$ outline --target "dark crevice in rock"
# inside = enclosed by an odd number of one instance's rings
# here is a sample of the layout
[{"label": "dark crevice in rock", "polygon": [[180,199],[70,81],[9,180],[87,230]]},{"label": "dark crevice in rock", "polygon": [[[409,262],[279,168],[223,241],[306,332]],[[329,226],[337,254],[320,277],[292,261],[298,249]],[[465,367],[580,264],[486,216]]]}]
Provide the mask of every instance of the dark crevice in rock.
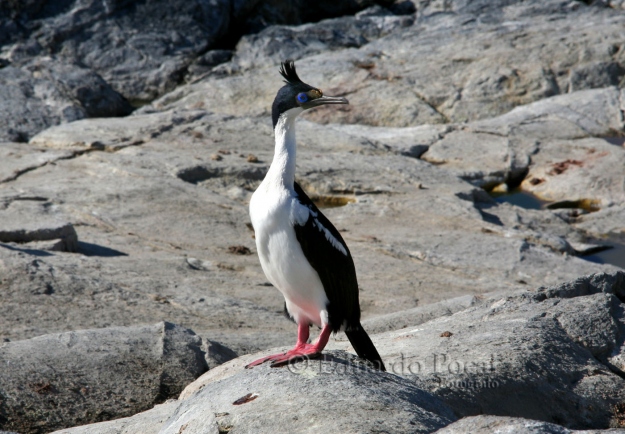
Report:
[{"label": "dark crevice in rock", "polygon": [[604,358],[599,357],[601,358],[594,358],[598,361],[597,362],[602,364],[614,374],[620,377],[625,380],[625,372],[624,372],[617,367],[610,363]]},{"label": "dark crevice in rock", "polygon": [[512,190],[520,186],[523,181],[527,176],[529,172],[529,165],[521,170],[515,172],[511,171],[508,176],[506,180],[507,185],[509,190]]},{"label": "dark crevice in rock", "polygon": [[480,203],[481,204],[489,204],[491,205],[495,203],[493,199],[484,189],[478,188],[474,188],[469,191],[461,192],[456,194],[456,197],[463,200],[472,202],[476,204]]},{"label": "dark crevice in rock", "polygon": [[154,405],[160,404],[164,402],[173,396],[172,392],[168,384],[169,382],[168,377],[169,377],[167,373],[163,372],[160,377],[160,382],[158,392],[154,399]]},{"label": "dark crevice in rock", "polygon": [[493,224],[502,227],[506,226],[505,225],[497,215],[484,211],[483,207],[479,207],[478,210],[484,222]]},{"label": "dark crevice in rock", "polygon": [[[45,250],[37,249],[33,249],[25,247],[22,248],[0,243],[0,247],[13,251],[17,252],[21,252],[29,255],[37,257],[42,257],[51,256],[54,254]],[[26,243],[25,246],[29,246]]]},{"label": "dark crevice in rock", "polygon": [[[1,180],[0,179],[0,184],[5,183],[11,182],[16,180],[21,176],[27,173],[37,169],[43,167],[52,162],[53,161],[48,161],[39,165],[31,166],[17,171],[12,175],[8,177]],[[58,160],[53,160],[56,161]]]},{"label": "dark crevice in rock", "polygon": [[184,73],[184,82],[192,84],[202,80],[211,74],[214,68],[231,60],[234,54],[234,50],[217,49],[213,47],[209,47],[198,54],[187,66]]},{"label": "dark crevice in rock", "polygon": [[[118,144],[115,146],[110,146],[97,142],[91,143],[89,148],[71,151],[72,154],[60,156],[54,159],[46,161],[38,165],[34,165],[14,172],[11,176],[0,180],[0,184],[14,181],[25,174],[62,160],[70,160],[81,156],[85,154],[98,151],[109,152],[116,152],[122,149],[132,146],[139,146],[145,143],[143,140],[138,140],[122,144]],[[152,138],[154,138],[166,131],[171,129],[173,125],[166,125],[159,131],[153,133]]]},{"label": "dark crevice in rock", "polygon": [[442,117],[443,121],[444,122],[440,122],[444,124],[449,124],[452,122],[450,118],[443,112],[440,111],[436,105],[432,102],[424,95],[416,90],[412,90],[418,98],[435,112]]},{"label": "dark crevice in rock", "polygon": [[6,197],[1,200],[6,204],[10,203],[14,201],[30,201],[41,202],[45,202],[49,201],[49,198],[45,197],[37,196],[16,196],[12,197]]},{"label": "dark crevice in rock", "polygon": [[591,199],[581,199],[577,200],[566,200],[554,202],[547,204],[546,207],[548,209],[582,209],[589,212],[595,212],[600,210],[599,206],[600,202],[599,200]]},{"label": "dark crevice in rock", "polygon": [[183,181],[195,184],[212,178],[233,177],[240,179],[259,181],[263,179],[266,173],[267,169],[266,167],[258,167],[240,170],[234,170],[224,167],[212,167],[205,165],[199,165],[182,169],[177,172],[176,176]]},{"label": "dark crevice in rock", "polygon": [[128,256],[128,254],[115,249],[91,243],[79,241],[78,244],[78,252],[86,256],[109,257]]},{"label": "dark crevice in rock", "polygon": [[54,163],[61,160],[65,160],[72,159],[89,152],[103,149],[91,149],[85,150],[75,151],[70,155],[61,156],[52,160],[46,161],[38,165],[31,166],[17,171],[12,175],[6,178],[0,180],[0,184],[5,183],[11,182],[17,180],[21,176],[25,174],[41,168]]}]

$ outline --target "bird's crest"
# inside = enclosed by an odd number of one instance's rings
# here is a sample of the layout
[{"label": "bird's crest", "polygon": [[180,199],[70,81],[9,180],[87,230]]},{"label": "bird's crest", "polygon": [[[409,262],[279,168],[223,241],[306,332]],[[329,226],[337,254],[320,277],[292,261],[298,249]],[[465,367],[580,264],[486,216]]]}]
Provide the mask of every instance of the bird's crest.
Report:
[{"label": "bird's crest", "polygon": [[296,70],[293,60],[288,60],[282,63],[279,71],[281,75],[285,78],[285,82],[289,84],[304,84],[298,76]]}]

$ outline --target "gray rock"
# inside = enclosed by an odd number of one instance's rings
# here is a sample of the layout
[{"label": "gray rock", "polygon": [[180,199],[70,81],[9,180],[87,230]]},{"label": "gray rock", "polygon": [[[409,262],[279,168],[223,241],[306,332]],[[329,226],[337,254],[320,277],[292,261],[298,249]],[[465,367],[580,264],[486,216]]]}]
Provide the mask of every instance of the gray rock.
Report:
[{"label": "gray rock", "polygon": [[73,155],[71,151],[64,151],[32,148],[19,143],[0,143],[0,158],[2,161],[2,173],[0,176],[0,183],[6,183],[14,180],[23,174],[43,166],[54,162],[60,159],[69,158]]},{"label": "gray rock", "polygon": [[[625,287],[625,273],[619,273],[592,275],[559,285],[511,295],[505,289],[498,295],[486,295],[480,303],[452,315],[442,315],[433,320],[397,331],[374,336],[373,340],[383,356],[389,370],[416,380],[418,384],[445,400],[460,414],[493,413],[545,420],[572,427],[607,427],[615,415],[611,405],[621,401],[623,380],[618,372],[596,360],[591,351],[604,361],[606,353],[622,353],[624,318],[622,304],[617,297],[623,298]],[[205,385],[228,378],[260,354],[242,357],[207,373],[182,393],[181,400],[192,396]],[[588,322],[576,326],[574,319],[581,316]],[[331,343],[332,348],[345,348],[345,344]]]},{"label": "gray rock", "polygon": [[[282,369],[273,369],[266,365],[251,369],[238,368],[229,376],[220,380],[202,384],[201,388],[181,399],[175,409],[159,431],[148,432],[177,433],[181,430],[192,433],[204,433],[214,430],[264,433],[269,432],[315,432],[319,430],[349,432],[369,432],[374,431],[416,433],[431,432],[456,420],[452,411],[433,395],[420,390],[410,381],[395,375],[369,370],[354,361],[354,357],[341,352],[334,352],[319,360],[312,360],[307,365],[301,364]],[[100,430],[98,426],[88,426],[61,431],[70,434],[85,432],[103,433],[108,432],[121,432]],[[139,420],[161,416],[148,413],[135,416]],[[108,426],[129,426],[129,422],[112,421]],[[147,432],[126,429],[125,433]]]},{"label": "gray rock", "polygon": [[81,152],[94,150],[113,151],[129,146],[136,146],[155,138],[167,131],[180,124],[185,124],[207,116],[205,111],[189,111],[181,113],[174,111],[160,114],[134,116],[131,121],[123,118],[117,119],[87,119],[69,124],[64,124],[49,128],[36,135],[30,140],[30,144],[40,148],[73,150]]},{"label": "gray rock", "polygon": [[[171,90],[186,79],[191,80],[206,72],[211,67],[228,60],[231,55],[215,52],[215,48],[234,46],[243,33],[258,33],[270,24],[296,24],[354,13],[372,4],[369,0],[330,1],[318,2],[311,6],[308,2],[243,1],[225,0],[164,1],[103,3],[91,0],[72,0],[59,4],[47,4],[36,2],[3,5],[0,14],[2,62],[19,68],[26,62],[52,54],[63,64],[83,65],[98,79],[87,86],[78,85],[69,72],[64,74],[69,90],[77,92],[78,100],[87,98],[92,102],[85,105],[89,116],[101,116],[103,111],[110,110],[115,106],[91,95],[97,88],[109,85],[137,107]],[[67,120],[48,115],[43,107],[33,107],[23,118],[30,119],[32,130],[24,131],[17,115],[11,131],[10,141],[24,133],[28,137],[46,127]],[[129,111],[128,103],[124,100],[124,114]]]},{"label": "gray rock", "polygon": [[[623,53],[620,47],[620,33],[625,17],[622,11],[587,6],[581,2],[558,1],[544,2],[484,2],[446,1],[421,3],[416,21],[410,26],[412,18],[378,15],[339,19],[301,27],[269,28],[240,42],[232,62],[222,65],[200,83],[180,88],[158,100],[145,110],[203,107],[220,113],[256,115],[267,111],[279,81],[274,72],[283,54],[299,59],[299,71],[306,81],[323,84],[327,94],[348,95],[352,104],[348,107],[309,113],[306,118],[318,122],[338,122],[397,127],[416,126],[423,123],[461,122],[490,118],[508,112],[515,107],[567,92],[614,85],[622,74]],[[358,39],[369,33],[355,24],[366,21],[381,37]],[[327,37],[323,30],[334,26],[349,29],[340,34],[350,37]],[[284,39],[280,45],[269,35],[279,38],[290,35],[294,41]],[[385,33],[385,23],[395,23],[392,32]],[[245,71],[245,65],[258,65],[254,69]]]},{"label": "gray rock", "polygon": [[590,233],[597,235],[616,234],[622,232],[623,222],[623,216],[625,216],[625,205],[615,204],[614,205],[605,207],[595,212],[579,216],[579,217],[575,219],[575,226]]},{"label": "gray rock", "polygon": [[176,400],[169,400],[164,403],[156,405],[151,409],[126,418],[121,418],[110,421],[96,423],[55,431],[58,434],[154,434],[158,434],[163,423],[167,421],[179,404]]},{"label": "gray rock", "polygon": [[570,75],[570,86],[569,91],[574,91],[579,89],[598,88],[602,88],[612,86],[618,86],[625,75],[625,68],[620,64],[616,62],[597,62],[589,64],[580,65],[572,69]]},{"label": "gray rock", "polygon": [[[444,426],[455,419],[453,413],[435,397],[419,390],[410,382],[392,375],[363,370],[351,364],[339,353],[304,368],[277,370],[264,366],[257,369],[239,371],[237,375],[207,385],[195,395],[184,400],[162,429],[162,433],[176,433],[185,423],[189,432],[201,433],[212,426],[240,426],[244,432],[263,432],[289,430],[300,432],[313,432],[319,429],[347,431],[388,430],[399,432],[431,432],[438,426]],[[232,404],[249,393],[259,396],[253,401],[236,407]],[[275,412],[275,402],[285,396],[290,396],[288,402],[283,402],[281,411]],[[341,385],[340,389],[334,389],[338,381]],[[349,412],[344,411],[345,406],[350,408]],[[219,415],[225,411],[229,415]]]},{"label": "gray rock", "polygon": [[418,325],[440,317],[452,315],[457,312],[482,302],[477,297],[470,295],[454,298],[418,307],[384,315],[373,317],[363,321],[363,325],[369,334],[376,334],[408,327]]},{"label": "gray rock", "polygon": [[555,202],[550,206],[557,207],[581,208],[591,211],[596,211],[607,206],[624,203],[625,199],[625,192],[622,186],[625,181],[625,175],[619,168],[625,164],[625,148],[615,146],[600,138],[554,141],[540,147],[532,158],[533,163],[526,178],[521,185],[522,189],[528,191],[545,200]]},{"label": "gray rock", "polygon": [[[284,24],[300,24],[308,22],[317,22],[323,19],[351,15],[374,4],[375,0],[343,0],[339,1],[321,0],[313,3],[300,0],[287,2],[250,0],[252,1],[232,1],[229,32],[226,38],[234,45],[239,38],[244,35],[259,33],[268,26]],[[393,2],[386,0],[380,0],[376,3],[387,4]]]},{"label": "gray rock", "polygon": [[[27,51],[27,55],[50,53],[58,53],[59,58],[66,62],[84,65],[99,74],[116,90],[133,103],[148,100],[172,88],[182,79],[185,69],[192,57],[209,47],[228,30],[229,2],[220,0],[209,2],[194,1],[184,2],[157,1],[134,4],[123,2],[111,4],[94,1],[83,1],[73,0],[61,6],[23,8],[13,20],[21,21],[23,33],[17,35],[8,57],[9,62],[19,63],[25,57],[17,54]],[[37,48],[23,50],[24,46]]]},{"label": "gray rock", "polygon": [[[625,289],[625,272],[613,274],[593,275],[560,285],[511,295],[485,298],[482,303],[450,316],[444,316],[418,326],[378,335],[373,339],[389,370],[414,379],[418,385],[440,397],[460,416],[492,414],[540,420],[576,429],[589,428],[607,428],[621,419],[619,407],[625,398],[623,374],[606,361],[606,356],[623,355],[625,316],[621,300]],[[335,348],[346,348],[337,344]]]},{"label": "gray rock", "polygon": [[460,131],[456,131],[445,135],[442,139],[431,145],[421,158],[433,164],[443,165],[464,179],[482,188],[489,189],[499,184],[513,181],[527,172],[530,160],[526,155],[516,155],[513,150],[516,147],[532,147],[525,144],[514,144],[510,138],[488,134]]},{"label": "gray rock", "polygon": [[[12,243],[19,248],[73,252],[78,251],[78,237],[74,226],[69,222],[60,220],[55,217],[46,217],[44,209],[52,205],[43,198],[14,197],[5,199],[4,205],[0,212],[0,219],[2,223],[0,230],[0,243]],[[53,244],[45,246],[33,244],[41,241],[53,241]]]},{"label": "gray rock", "polygon": [[[0,318],[2,338],[23,339],[47,333],[75,329],[149,323],[156,317],[185,324],[201,335],[219,341],[240,354],[292,343],[296,330],[282,315],[282,296],[267,284],[255,255],[230,255],[229,246],[254,246],[246,204],[272,159],[273,141],[269,120],[181,110],[111,119],[87,119],[51,128],[14,150],[27,158],[41,149],[69,154],[1,184],[3,198],[44,198],[27,212],[42,219],[71,222],[79,235],[79,255],[42,254],[41,250],[0,249],[4,273]],[[595,264],[572,257],[570,241],[582,241],[583,234],[549,211],[532,211],[495,203],[481,190],[458,178],[451,170],[404,155],[436,141],[448,131],[446,126],[416,127],[405,130],[382,127],[326,126],[302,120],[298,126],[298,181],[320,200],[348,205],[324,210],[347,240],[358,268],[363,318],[415,308],[453,297],[556,283],[585,274],[615,269],[608,266]],[[35,296],[40,309],[34,318],[27,309]],[[85,315],[85,306],[108,306]],[[251,152],[259,162],[247,162]]]},{"label": "gray rock", "polygon": [[[623,231],[621,204],[625,198],[621,187],[625,180],[622,170],[625,149],[604,139],[623,129],[621,110],[623,95],[617,87],[582,91],[553,97],[517,108],[502,116],[458,126],[451,126],[429,145],[422,158],[445,167],[473,184],[488,188],[500,181],[515,186],[524,178],[520,188],[552,203],[548,206],[554,210],[563,209],[559,216],[598,240]],[[565,252],[582,251],[598,246],[587,243],[587,236],[573,236],[566,239],[574,244],[555,249]],[[535,234],[532,239],[553,248],[562,241]]]},{"label": "gray rock", "polygon": [[47,58],[41,58],[19,67],[9,66],[0,69],[0,111],[0,117],[4,120],[0,129],[0,140],[6,141],[25,142],[36,133],[50,126],[65,122],[69,122],[88,117],[120,116],[129,114],[132,110],[125,98],[115,91],[95,72],[73,64]]},{"label": "gray rock", "polygon": [[58,434],[152,434],[158,434],[162,426],[176,409],[179,404],[176,400],[171,399],[162,404],[158,404],[149,410],[127,417],[120,418],[115,420],[84,425],[73,428],[67,428],[55,432]]},{"label": "gray rock", "polygon": [[232,58],[233,52],[232,50],[211,50],[198,57],[189,65],[185,78],[187,82],[195,81],[201,79],[205,74],[209,73],[215,66],[228,61]]},{"label": "gray rock", "polygon": [[[415,158],[420,158],[429,148],[434,143],[442,138],[444,134],[450,131],[452,127],[441,125],[432,125],[428,124],[415,127],[398,128],[386,127],[375,127],[363,125],[353,125],[331,124],[323,130],[325,131],[329,130],[334,134],[339,131],[344,132],[352,136],[361,137],[363,141],[374,143],[380,148],[386,148],[403,155]],[[319,129],[311,126],[310,130],[314,129],[316,134],[320,134]],[[299,124],[307,125],[303,121]],[[327,140],[331,140],[329,136]]]},{"label": "gray rock", "polygon": [[624,127],[623,120],[620,113],[623,102],[622,92],[616,86],[607,88],[579,91],[568,94],[555,96],[516,108],[505,114],[487,120],[477,121],[469,124],[472,131],[516,137],[525,137],[538,140],[571,140],[592,137],[612,136],[615,132],[622,131]]},{"label": "gray rock", "polygon": [[202,348],[205,354],[205,358],[207,363],[208,369],[212,369],[216,367],[237,357],[237,353],[231,349],[218,342],[207,339],[203,339],[203,346]]},{"label": "gray rock", "polygon": [[609,433],[620,434],[625,432],[623,429],[591,430],[571,430],[555,424],[527,419],[501,416],[483,415],[463,418],[437,431],[436,434],[462,434],[466,433],[485,434],[492,434],[504,432],[523,434],[590,434]]},{"label": "gray rock", "polygon": [[207,363],[201,350],[201,339],[189,330],[170,323],[163,322],[154,325],[129,328],[114,327],[105,329],[87,330],[38,337],[28,340],[5,343],[0,346],[0,357],[4,366],[0,373],[0,416],[0,427],[25,432],[47,432],[54,429],[132,415],[177,395],[184,386],[207,370]]},{"label": "gray rock", "polygon": [[[501,116],[464,125],[449,126],[439,139],[431,142],[421,158],[434,164],[442,165],[464,179],[478,186],[489,189],[500,183],[517,184],[525,178],[521,187],[548,201],[578,201],[583,200],[594,201],[599,208],[623,200],[620,187],[622,180],[621,161],[625,156],[624,149],[611,145],[603,139],[591,139],[592,136],[610,136],[624,127],[621,115],[621,96],[617,87],[582,91],[553,97],[519,107]],[[587,172],[599,173],[609,181],[598,183],[595,177]],[[572,170],[564,174],[571,164]]]},{"label": "gray rock", "polygon": [[298,59],[308,57],[315,54],[349,48],[358,48],[367,44],[372,40],[381,38],[403,27],[407,27],[413,24],[414,18],[407,16],[395,16],[387,12],[386,14],[360,14],[354,17],[345,17],[327,20],[312,24],[306,24],[298,26],[271,26],[259,33],[245,36],[241,39],[237,45],[233,61],[237,68],[246,69],[272,66],[286,59]]},{"label": "gray rock", "polygon": [[[385,356],[392,363],[405,360],[393,352],[405,343],[405,353],[426,365],[437,354],[446,356],[444,377],[425,372],[421,385],[467,414],[493,409],[578,426],[603,423],[612,417],[607,407],[621,396],[625,357],[619,295],[595,293],[605,276],[571,285],[556,285],[589,273],[617,270],[574,257],[598,236],[623,230],[622,148],[601,140],[623,132],[623,97],[615,82],[621,78],[623,12],[568,1],[528,2],[445,1],[420,3],[416,17],[398,17],[377,7],[355,16],[295,27],[273,27],[243,39],[234,52],[213,50],[197,38],[181,49],[179,29],[126,31],[136,18],[124,2],[112,7],[112,16],[87,15],[103,5],[83,1],[84,9],[24,2],[21,21],[42,24],[41,38],[34,42],[28,26],[15,30],[0,56],[15,70],[24,71],[29,59],[51,44],[64,48],[53,59],[83,55],[83,32],[107,32],[124,43],[96,49],[87,66],[104,68],[101,77],[146,100],[186,80],[192,80],[127,118],[82,119],[43,131],[26,143],[0,145],[0,203],[9,208],[29,203],[16,214],[32,220],[69,222],[79,234],[78,254],[50,251],[55,245],[4,243],[0,248],[0,338],[14,340],[84,328],[145,324],[161,318],[193,328],[205,340],[201,350],[216,355],[209,363],[211,381],[227,380],[227,373],[238,372],[245,357],[217,366],[232,357],[292,343],[296,328],[281,315],[283,301],[278,291],[268,285],[255,256],[231,255],[229,246],[254,246],[247,215],[247,201],[272,160],[273,138],[267,111],[281,81],[276,72],[280,55],[296,56],[301,77],[330,94],[345,94],[352,103],[347,110],[313,110],[298,124],[298,180],[319,203],[345,205],[324,210],[349,243],[358,271],[365,328],[383,333]],[[551,190],[555,201],[597,200],[602,210],[577,217],[573,211],[527,210],[493,201],[480,187],[519,182],[527,170],[531,177],[553,169],[553,163],[586,158],[597,163],[571,167],[531,187]],[[487,352],[502,358],[498,387],[489,388],[491,377],[456,376],[446,372],[457,363],[480,363]],[[299,24],[295,3],[238,2],[229,19],[242,23],[253,13],[284,9],[283,18]],[[152,417],[98,425],[103,430],[158,430],[174,408],[157,406]],[[83,26],[78,33],[59,34],[57,42],[46,39],[47,28],[70,17]],[[511,292],[552,284],[543,301]],[[136,48],[147,60],[138,70],[128,48]],[[400,326],[427,338],[391,334]],[[332,344],[344,350],[348,344],[339,336]],[[277,47],[271,38],[294,37]],[[121,30],[111,30],[110,24],[119,17]],[[89,44],[109,38],[96,35]]]},{"label": "gray rock", "polygon": [[603,360],[619,345],[619,328],[615,316],[620,316],[622,308],[618,300],[610,295],[600,296],[578,297],[571,299],[563,300],[553,311],[555,316],[562,327],[571,338],[585,347],[599,360]]}]

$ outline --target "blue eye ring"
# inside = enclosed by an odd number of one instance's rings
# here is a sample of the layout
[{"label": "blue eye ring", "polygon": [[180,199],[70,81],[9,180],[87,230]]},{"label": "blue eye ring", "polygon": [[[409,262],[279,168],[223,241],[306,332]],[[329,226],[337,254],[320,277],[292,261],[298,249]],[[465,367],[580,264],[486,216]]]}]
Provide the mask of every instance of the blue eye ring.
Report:
[{"label": "blue eye ring", "polygon": [[306,93],[302,92],[303,93],[299,93],[296,98],[299,103],[304,103],[308,101],[308,96]]}]

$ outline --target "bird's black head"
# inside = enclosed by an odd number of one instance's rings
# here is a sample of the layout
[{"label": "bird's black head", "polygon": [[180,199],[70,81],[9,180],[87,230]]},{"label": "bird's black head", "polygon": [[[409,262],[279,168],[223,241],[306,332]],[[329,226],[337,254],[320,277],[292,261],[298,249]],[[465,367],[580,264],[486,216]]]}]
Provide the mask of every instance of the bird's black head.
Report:
[{"label": "bird's black head", "polygon": [[327,104],[348,104],[347,99],[339,97],[332,97],[324,96],[322,91],[307,84],[301,81],[296,72],[295,66],[293,60],[288,60],[283,62],[279,71],[284,78],[286,84],[278,92],[272,106],[272,114],[273,126],[275,127],[281,115],[292,109],[300,108],[300,112],[304,110]]}]

